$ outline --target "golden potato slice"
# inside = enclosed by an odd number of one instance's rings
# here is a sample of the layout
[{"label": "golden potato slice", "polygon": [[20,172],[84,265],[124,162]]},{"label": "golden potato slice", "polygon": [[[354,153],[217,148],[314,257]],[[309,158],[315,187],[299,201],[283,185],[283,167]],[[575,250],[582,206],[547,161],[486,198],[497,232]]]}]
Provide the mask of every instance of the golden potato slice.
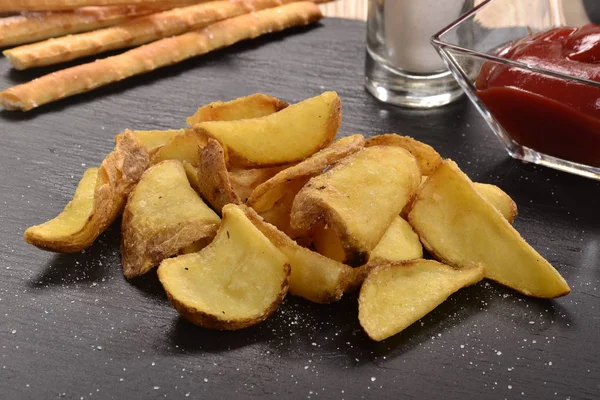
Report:
[{"label": "golden potato slice", "polygon": [[291,264],[291,273],[289,283],[289,293],[317,303],[329,303],[339,300],[342,296],[352,276],[352,268],[339,262],[330,259],[299,245],[274,226],[266,222],[251,208],[242,205],[242,208],[250,220],[275,246],[285,254]]},{"label": "golden potato slice", "polygon": [[437,151],[430,146],[407,136],[402,136],[394,133],[378,135],[367,139],[365,146],[367,147],[378,146],[395,146],[403,148],[410,152],[416,159],[421,170],[422,175],[430,175],[442,161],[442,158]]},{"label": "golden potato slice", "polygon": [[138,131],[133,131],[133,133],[141,144],[143,145],[151,156],[160,148],[165,145],[175,137],[185,133],[185,129],[179,129],[177,130],[160,130]]},{"label": "golden potato slice", "polygon": [[149,157],[147,151],[132,131],[128,130],[116,137],[117,143],[114,151],[107,156],[102,163],[100,168],[86,172],[76,192],[76,197],[58,217],[43,224],[32,227],[26,230],[24,237],[27,242],[45,250],[66,253],[78,252],[89,247],[94,241],[120,214],[124,206],[127,195],[149,165]]},{"label": "golden potato slice", "polygon": [[79,243],[86,240],[91,234],[88,230],[93,227],[87,223],[94,215],[95,207],[95,190],[98,177],[99,168],[91,168],[86,170],[77,187],[72,200],[66,206],[62,212],[55,218],[42,224],[27,229],[24,236],[26,241],[41,248],[56,251],[67,252],[80,251]]},{"label": "golden potato slice", "polygon": [[388,261],[404,261],[423,257],[423,248],[418,236],[408,222],[398,215],[392,222],[379,242],[372,251],[369,261],[375,261],[379,262]]},{"label": "golden potato slice", "polygon": [[170,141],[155,151],[151,159],[151,163],[154,165],[166,160],[173,160],[186,161],[194,165],[198,165],[199,161],[198,151],[205,146],[207,142],[205,137],[199,135],[191,129],[187,129],[182,133],[173,137]]},{"label": "golden potato slice", "polygon": [[260,213],[271,208],[275,202],[281,198],[286,192],[290,182],[296,179],[310,178],[317,175],[321,174],[326,167],[361,149],[365,141],[362,135],[357,134],[340,139],[301,162],[289,168],[283,170],[273,177],[256,188],[248,199],[248,204]]},{"label": "golden potato slice", "polygon": [[[473,182],[475,188],[481,196],[491,203],[505,218],[511,225],[518,214],[517,206],[513,199],[501,189],[495,185]],[[407,219],[415,199],[414,196],[404,208],[401,214],[402,218]],[[427,178],[426,176],[423,176],[421,185],[423,185]]]},{"label": "golden potato slice", "polygon": [[183,248],[195,242],[215,235],[220,219],[202,200],[189,184],[182,164],[175,160],[167,160],[148,169],[130,195],[123,214],[122,227],[122,263],[124,274],[128,279],[144,274],[167,257],[177,254]]},{"label": "golden potato slice", "polygon": [[561,275],[536,251],[531,247],[496,209],[478,193],[471,181],[458,167],[454,162],[446,159],[428,179],[418,192],[409,217],[409,221],[430,253],[443,262],[459,267],[468,267],[481,264],[486,270],[486,277],[512,288],[526,295],[543,298],[554,298],[570,293],[570,288]]},{"label": "golden potato slice", "polygon": [[264,168],[244,169],[234,168],[229,171],[229,177],[231,185],[234,191],[244,203],[247,201],[254,189],[274,176],[281,171],[291,166],[289,165],[285,165],[281,166]]},{"label": "golden potato slice", "polygon": [[361,285],[368,274],[374,267],[383,263],[405,261],[423,258],[423,248],[418,236],[408,222],[398,215],[393,221],[378,244],[371,253],[368,263],[357,268],[353,268],[353,274],[351,287],[358,287]]},{"label": "golden potato slice", "polygon": [[[199,108],[197,113],[187,119],[187,123],[191,125],[205,121],[224,121],[262,117],[276,112],[287,107],[287,103],[276,98],[262,94],[256,94],[227,102],[214,102]],[[134,131],[135,135],[153,157],[152,165],[170,159],[186,160],[195,162],[197,153],[194,151],[196,146],[203,146],[207,141],[184,129],[164,130]],[[168,144],[170,145],[158,155],[153,156],[159,149]]]},{"label": "golden potato slice", "polygon": [[255,94],[240,98],[226,102],[217,101],[200,107],[195,114],[186,119],[187,124],[192,125],[206,121],[227,121],[244,119],[257,118],[272,114],[285,108],[289,105],[281,100],[274,97],[263,94]]},{"label": "golden potato slice", "polygon": [[442,303],[452,294],[462,288],[476,283],[484,278],[484,270],[481,266],[459,270],[432,260],[417,259],[405,262],[385,264],[376,267],[370,272],[361,288],[359,298],[359,322],[369,337],[376,341],[381,341],[400,332],[423,317]]},{"label": "golden potato slice", "polygon": [[401,148],[392,146],[377,146],[364,149],[345,158],[323,174],[313,178],[303,187],[295,198],[291,213],[291,227],[299,229],[309,229],[319,221],[324,221],[339,237],[346,256],[344,263],[356,266],[364,264],[367,260],[371,251],[378,243],[390,225],[413,195],[421,181],[421,173],[415,158],[407,151]]},{"label": "golden potato slice", "polygon": [[494,206],[495,209],[499,211],[510,224],[513,224],[515,218],[518,214],[518,209],[516,204],[510,196],[497,186],[491,184],[487,184],[474,182],[475,190],[485,199]]},{"label": "golden potato slice", "polygon": [[276,113],[259,118],[248,119],[233,121],[211,121],[198,123],[193,126],[194,131],[207,138],[211,137],[219,141],[225,150],[229,166],[246,168],[274,166],[296,162],[304,159],[330,144],[335,137],[341,122],[341,101],[335,92],[326,92],[321,95],[290,106]]},{"label": "golden potato slice", "polygon": [[233,189],[229,180],[229,175],[226,166],[224,151],[219,142],[213,139],[209,139],[207,145],[203,148],[199,149],[199,162],[197,170],[198,177],[199,191],[203,198],[219,213],[225,205],[230,203],[237,204],[241,204],[241,201]]},{"label": "golden potato slice", "polygon": [[193,323],[209,329],[232,330],[244,328],[261,322],[275,311],[287,293],[290,267],[286,256],[271,243],[248,219],[240,207],[229,203],[223,210],[223,219],[214,241],[200,252],[180,256],[162,261],[158,269],[158,277],[173,305],[181,315]]}]

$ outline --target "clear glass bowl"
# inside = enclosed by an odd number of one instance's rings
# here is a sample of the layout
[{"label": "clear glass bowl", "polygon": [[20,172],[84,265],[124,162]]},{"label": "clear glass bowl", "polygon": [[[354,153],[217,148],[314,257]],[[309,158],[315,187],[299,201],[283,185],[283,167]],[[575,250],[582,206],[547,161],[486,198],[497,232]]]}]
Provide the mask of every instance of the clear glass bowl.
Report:
[{"label": "clear glass bowl", "polygon": [[[511,156],[521,160],[600,180],[600,83],[552,70],[511,60],[498,54],[499,50],[514,41],[561,26],[579,27],[591,22],[583,0],[486,0],[433,37],[432,43],[447,65],[454,77],[502,142]],[[573,115],[569,100],[548,99],[547,93],[537,93],[533,89],[529,98],[516,90],[503,92],[502,102],[487,96],[477,79],[490,69],[515,73],[521,78],[529,76],[552,84],[558,82],[560,88],[566,88],[577,101],[585,101],[587,109],[592,109],[592,114],[579,111]]]}]

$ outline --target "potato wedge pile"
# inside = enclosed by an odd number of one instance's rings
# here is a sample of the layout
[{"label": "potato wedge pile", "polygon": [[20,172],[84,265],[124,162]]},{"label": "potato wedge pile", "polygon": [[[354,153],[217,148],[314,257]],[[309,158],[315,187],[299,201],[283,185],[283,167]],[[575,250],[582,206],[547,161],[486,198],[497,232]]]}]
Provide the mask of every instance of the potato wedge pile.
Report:
[{"label": "potato wedge pile", "polygon": [[358,320],[368,336],[377,342],[395,335],[430,312],[456,291],[487,278],[531,297],[553,298],[569,294],[569,286],[556,269],[529,245],[511,225],[518,212],[515,202],[497,186],[472,182],[453,161],[441,157],[432,147],[406,136],[387,134],[365,139],[360,133],[334,140],[341,122],[341,102],[336,92],[328,92],[292,105],[263,94],[203,106],[187,120],[189,128],[166,131],[127,131],[118,135],[115,149],[99,167],[86,170],[72,200],[55,219],[26,230],[24,240],[43,249],[60,252],[75,252],[85,249],[122,213],[122,264],[125,277],[135,278],[158,266],[158,277],[177,312],[190,321],[208,329],[235,330],[257,324],[276,311],[288,292],[316,303],[332,303],[348,292],[358,291]]}]

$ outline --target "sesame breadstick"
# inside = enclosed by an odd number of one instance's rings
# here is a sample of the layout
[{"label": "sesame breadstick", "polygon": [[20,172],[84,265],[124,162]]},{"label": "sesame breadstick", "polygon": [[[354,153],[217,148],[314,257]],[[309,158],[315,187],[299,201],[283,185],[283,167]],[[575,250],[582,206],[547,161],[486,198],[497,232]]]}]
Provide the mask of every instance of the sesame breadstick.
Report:
[{"label": "sesame breadstick", "polygon": [[174,9],[146,16],[115,26],[91,32],[76,35],[72,35],[14,48],[3,52],[11,64],[18,70],[22,70],[34,67],[47,66],[101,53],[107,51],[130,47],[134,47],[160,39],[181,34],[194,29],[202,28],[218,21],[254,11],[277,6],[299,0],[238,0],[234,1],[224,0]]},{"label": "sesame breadstick", "polygon": [[13,46],[76,33],[92,31],[121,23],[134,18],[177,7],[201,2],[201,0],[179,0],[177,1],[168,1],[150,6],[141,5],[137,6],[126,5],[99,7],[85,7],[73,10],[50,12],[27,12],[0,19],[0,47]]},{"label": "sesame breadstick", "polygon": [[0,102],[4,108],[11,110],[21,110],[26,111],[44,104],[84,92],[137,75],[170,65],[232,45],[238,42],[295,26],[307,25],[322,18],[320,8],[312,2],[299,2],[247,14],[218,22],[203,29],[194,31],[178,36],[163,39],[128,51],[118,55],[73,67],[50,74],[21,85],[10,88],[0,93]]}]

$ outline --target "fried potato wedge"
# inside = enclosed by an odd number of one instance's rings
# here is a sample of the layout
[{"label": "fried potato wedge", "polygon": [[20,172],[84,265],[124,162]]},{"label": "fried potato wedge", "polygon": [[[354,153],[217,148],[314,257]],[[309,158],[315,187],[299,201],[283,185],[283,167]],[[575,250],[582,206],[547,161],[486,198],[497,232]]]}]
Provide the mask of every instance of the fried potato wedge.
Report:
[{"label": "fried potato wedge", "polygon": [[423,175],[430,175],[442,161],[442,158],[437,151],[430,146],[407,136],[402,136],[394,133],[378,135],[367,139],[365,146],[367,147],[378,146],[395,146],[403,148],[410,152],[416,159]]},{"label": "fried potato wedge", "polygon": [[347,156],[363,148],[365,141],[362,135],[357,134],[340,139],[301,162],[289,168],[283,170],[272,178],[257,187],[252,193],[247,202],[250,206],[259,212],[265,211],[271,208],[275,202],[281,198],[286,192],[290,182],[296,179],[310,178],[322,173],[324,169]]},{"label": "fried potato wedge", "polygon": [[226,151],[228,166],[244,168],[263,167],[287,164],[303,160],[331,143],[334,139],[341,123],[341,102],[336,92],[326,92],[320,95],[290,106],[276,113],[259,118],[247,119],[232,121],[213,121],[203,122],[193,125],[193,129],[202,136],[218,140]]},{"label": "fried potato wedge", "polygon": [[183,130],[183,133],[173,136],[171,140],[155,151],[151,159],[151,163],[154,165],[166,160],[173,160],[186,161],[194,165],[198,165],[199,161],[198,151],[205,146],[207,142],[205,137],[199,135],[191,129]]},{"label": "fried potato wedge", "polygon": [[[195,164],[197,160],[196,146],[201,147],[206,144],[206,139],[200,137],[191,130],[178,129],[176,130],[164,130],[134,131],[135,135],[152,157],[152,164],[156,164],[169,159],[186,160]],[[256,94],[244,97],[228,102],[216,102],[200,107],[194,115],[187,118],[187,123],[191,125],[205,121],[226,121],[251,118],[256,118],[268,115],[287,107],[287,103],[274,97],[262,94]],[[168,146],[157,154],[158,150],[168,144]]]},{"label": "fried potato wedge", "polygon": [[323,174],[312,178],[300,191],[294,200],[291,213],[291,227],[299,229],[309,229],[321,220],[339,236],[346,255],[344,262],[350,265],[357,266],[364,264],[368,260],[370,252],[379,242],[390,225],[413,195],[421,182],[421,173],[415,158],[407,151],[401,148],[392,146],[377,146],[364,149],[345,158]]},{"label": "fried potato wedge", "polygon": [[171,141],[175,137],[185,133],[185,129],[179,129],[177,130],[160,130],[138,131],[133,131],[133,133],[141,144],[143,145],[151,156],[162,147]]},{"label": "fried potato wedge", "polygon": [[495,209],[499,211],[510,224],[513,224],[515,218],[518,214],[518,210],[517,205],[510,196],[497,186],[490,184],[488,184],[473,182],[476,190],[481,196],[494,206]]},{"label": "fried potato wedge", "polygon": [[128,130],[116,137],[117,142],[114,150],[104,160],[99,169],[88,171],[84,175],[75,195],[77,196],[58,217],[43,224],[32,227],[25,231],[24,237],[27,242],[45,250],[64,253],[70,253],[82,251],[92,245],[95,240],[122,212],[127,195],[149,165],[149,156],[147,151],[132,131]]},{"label": "fried potato wedge", "polygon": [[128,130],[116,136],[116,145],[115,150],[108,155],[102,162],[99,173],[99,179],[96,190],[98,198],[109,198],[108,202],[103,202],[101,209],[107,209],[101,213],[107,217],[101,230],[102,231],[118,217],[122,212],[129,194],[133,188],[150,165],[150,159],[149,154],[143,144],[137,137],[133,131]]},{"label": "fried potato wedge", "polygon": [[568,294],[570,289],[567,283],[554,267],[532,248],[496,209],[480,195],[471,181],[452,160],[445,160],[427,180],[418,192],[409,216],[409,222],[419,235],[423,244],[431,254],[443,262],[457,267],[484,266],[486,270],[486,277],[529,296],[544,298],[554,298]]},{"label": "fried potato wedge", "polygon": [[166,258],[177,254],[181,249],[205,238],[211,238],[215,235],[220,219],[202,200],[189,184],[182,164],[175,160],[167,160],[148,169],[144,174],[129,197],[122,219],[122,264],[125,277],[131,278],[143,275]]},{"label": "fried potato wedge", "polygon": [[158,277],[173,305],[181,315],[193,323],[206,328],[222,330],[234,330],[244,328],[261,322],[276,310],[287,293],[290,269],[286,256],[271,243],[248,219],[239,206],[229,204],[223,208],[223,219],[216,236],[212,243],[198,253],[188,254],[165,260],[158,267]]},{"label": "fried potato wedge", "polygon": [[442,303],[452,294],[460,289],[475,284],[484,278],[484,268],[480,266],[462,269],[456,269],[432,260],[417,259],[405,262],[385,264],[376,267],[370,272],[361,288],[359,298],[359,322],[369,337],[377,342],[397,334],[423,317]]},{"label": "fried potato wedge", "polygon": [[[480,195],[494,206],[504,217],[511,225],[518,214],[518,209],[516,204],[512,198],[501,189],[495,185],[473,182],[475,188]],[[404,219],[407,219],[415,199],[414,196],[404,208],[401,215]],[[424,176],[421,184],[422,186],[428,177]]]},{"label": "fried potato wedge", "polygon": [[281,166],[261,168],[245,169],[234,168],[229,170],[229,176],[230,182],[234,191],[242,201],[244,203],[246,203],[251,194],[254,190],[257,187],[270,179],[281,171],[291,166],[289,165],[285,165]]},{"label": "fried potato wedge", "polygon": [[199,148],[199,162],[197,170],[198,178],[199,191],[203,198],[219,213],[226,204],[241,204],[241,201],[233,189],[230,182],[225,160],[224,151],[219,142],[213,139],[209,139],[207,145],[203,148]]},{"label": "fried potato wedge", "polygon": [[291,273],[289,283],[289,293],[304,298],[313,302],[324,304],[339,300],[348,286],[352,273],[352,268],[339,262],[330,259],[299,245],[274,226],[266,222],[251,208],[242,205],[242,208],[251,222],[288,258],[291,268]]},{"label": "fried potato wedge", "polygon": [[423,257],[423,248],[418,236],[408,222],[398,215],[392,222],[379,242],[372,251],[369,261],[383,262],[384,261],[404,261]]},{"label": "fried potato wedge", "polygon": [[42,224],[30,228],[25,231],[25,240],[29,243],[41,248],[56,251],[68,252],[81,250],[78,244],[85,241],[92,233],[87,231],[93,226],[87,222],[93,217],[95,209],[95,190],[98,177],[99,168],[91,168],[85,171],[75,191],[73,198],[59,215],[53,219]]},{"label": "fried potato wedge", "polygon": [[287,107],[289,104],[275,97],[257,93],[249,96],[243,97],[227,102],[218,101],[200,107],[195,114],[186,119],[187,125],[193,125],[197,123],[208,121],[228,121],[244,119],[258,118],[272,114],[281,110]]},{"label": "fried potato wedge", "polygon": [[423,248],[418,236],[408,222],[398,215],[393,221],[378,244],[372,251],[368,263],[353,269],[352,283],[348,287],[356,288],[360,287],[369,272],[376,266],[384,263],[405,261],[423,258]]}]

